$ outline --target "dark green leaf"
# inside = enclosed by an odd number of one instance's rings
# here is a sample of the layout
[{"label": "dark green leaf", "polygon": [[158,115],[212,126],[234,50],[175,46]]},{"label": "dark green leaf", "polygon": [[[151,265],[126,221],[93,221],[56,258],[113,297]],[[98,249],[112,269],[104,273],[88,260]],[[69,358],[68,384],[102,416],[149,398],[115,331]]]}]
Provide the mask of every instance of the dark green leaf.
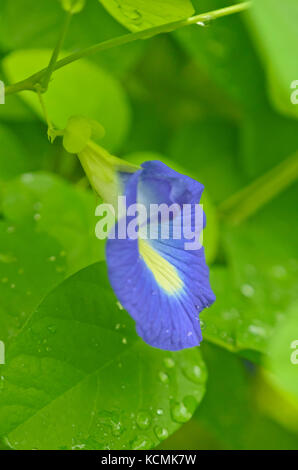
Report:
[{"label": "dark green leaf", "polygon": [[7,364],[1,368],[2,379],[0,391],[0,435],[5,435],[11,446],[20,449],[128,449],[150,449],[173,432],[183,423],[189,420],[204,394],[206,377],[206,371],[198,349],[185,350],[177,353],[171,353],[148,347],[136,335],[133,320],[119,308],[106,276],[106,265],[98,264],[84,270],[72,277],[51,293],[33,315],[25,327],[7,351]]}]

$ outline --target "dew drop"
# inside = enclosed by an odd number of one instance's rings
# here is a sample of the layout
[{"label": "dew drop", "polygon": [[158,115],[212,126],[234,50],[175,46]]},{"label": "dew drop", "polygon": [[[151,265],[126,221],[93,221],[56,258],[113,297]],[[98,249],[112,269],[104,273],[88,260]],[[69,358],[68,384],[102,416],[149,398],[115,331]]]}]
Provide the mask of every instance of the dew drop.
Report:
[{"label": "dew drop", "polygon": [[152,444],[146,437],[139,437],[132,442],[132,450],[146,450],[151,448]]},{"label": "dew drop", "polygon": [[29,173],[27,173],[22,175],[21,179],[23,183],[28,184],[34,181],[34,177],[33,174]]},{"label": "dew drop", "polygon": [[167,439],[169,435],[168,430],[165,428],[161,427],[157,426],[159,427],[155,427],[154,430],[156,437],[161,441]]},{"label": "dew drop", "polygon": [[112,434],[116,437],[118,437],[122,435],[125,429],[121,422],[120,421],[118,422],[112,422]]},{"label": "dew drop", "polygon": [[143,411],[141,412],[139,412],[136,418],[136,422],[138,427],[143,430],[148,429],[150,426],[151,422],[151,418],[149,414],[147,412]]},{"label": "dew drop", "polygon": [[126,345],[127,344],[127,340],[124,336],[122,339],[122,343]]},{"label": "dew drop", "polygon": [[156,414],[160,416],[163,415],[164,412],[163,409],[157,409]]},{"label": "dew drop", "polygon": [[210,26],[210,25],[213,20],[212,16],[210,15],[204,15],[203,17],[202,15],[202,20],[197,22],[196,24],[201,27],[205,27]]},{"label": "dew drop", "polygon": [[158,375],[160,380],[163,384],[165,384],[169,383],[169,378],[168,374],[164,373],[166,372],[160,371]]},{"label": "dew drop", "polygon": [[181,403],[177,403],[172,407],[171,411],[172,419],[176,422],[180,423],[184,423],[188,421],[192,417],[192,413],[190,411],[185,405],[183,402],[179,402]]},{"label": "dew drop", "polygon": [[262,337],[266,337],[266,331],[264,327],[252,324],[253,325],[250,325],[248,329],[250,333],[251,333],[256,336]]},{"label": "dew drop", "polygon": [[250,285],[248,284],[243,284],[241,288],[241,292],[245,297],[249,298],[253,297],[253,296],[255,292],[254,288]]},{"label": "dew drop", "polygon": [[169,358],[165,358],[163,362],[164,362],[165,367],[169,369],[173,368],[175,366],[175,362],[172,358],[168,357]]},{"label": "dew drop", "polygon": [[277,279],[282,279],[286,277],[287,273],[287,272],[284,266],[277,265],[272,268],[272,275]]},{"label": "dew drop", "polygon": [[71,449],[74,450],[82,450],[86,447],[85,444],[75,444],[77,445],[73,445]]},{"label": "dew drop", "polygon": [[191,365],[191,364],[183,368],[183,372],[187,379],[188,379],[194,383],[202,383],[204,380],[204,373],[200,366],[196,364]]}]

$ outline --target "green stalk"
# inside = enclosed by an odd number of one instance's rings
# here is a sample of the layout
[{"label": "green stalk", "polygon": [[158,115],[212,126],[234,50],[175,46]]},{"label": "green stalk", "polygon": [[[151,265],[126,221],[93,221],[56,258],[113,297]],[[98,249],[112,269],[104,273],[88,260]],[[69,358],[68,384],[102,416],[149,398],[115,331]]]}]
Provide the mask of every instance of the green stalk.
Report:
[{"label": "green stalk", "polygon": [[46,91],[48,87],[52,75],[55,69],[57,61],[65,39],[71,20],[72,16],[72,12],[71,11],[67,11],[65,15],[65,20],[57,43],[50,60],[48,67],[45,72],[42,81],[41,80],[42,91]]},{"label": "green stalk", "polygon": [[[174,22],[137,32],[128,34],[102,42],[72,54],[57,62],[52,67],[51,73],[71,63],[80,59],[102,51],[133,42],[137,40],[146,39],[159,34],[171,32],[185,26],[196,24],[202,26],[218,18],[241,12],[247,9],[251,6],[252,2],[248,1],[228,7],[197,15],[184,20]],[[36,84],[40,83],[41,85],[47,73],[48,68],[36,73],[28,78],[6,88],[6,95],[14,94],[15,93],[26,90],[30,90],[35,91]]]},{"label": "green stalk", "polygon": [[218,207],[219,217],[234,225],[240,224],[254,214],[267,203],[277,196],[290,185],[298,179],[298,152],[295,153],[263,176],[259,178],[245,188],[229,198]]}]

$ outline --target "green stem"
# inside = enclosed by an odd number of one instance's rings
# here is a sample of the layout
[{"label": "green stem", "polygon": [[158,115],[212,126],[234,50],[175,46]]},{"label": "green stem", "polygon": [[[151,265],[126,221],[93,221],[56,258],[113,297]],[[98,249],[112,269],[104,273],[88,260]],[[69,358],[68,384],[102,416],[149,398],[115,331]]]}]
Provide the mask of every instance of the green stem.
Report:
[{"label": "green stem", "polygon": [[[185,26],[196,24],[202,26],[213,20],[233,14],[241,12],[247,9],[251,6],[252,2],[248,1],[228,7],[197,15],[184,20],[170,23],[133,33],[128,34],[102,42],[72,54],[55,63],[52,72],[80,59],[102,51],[143,39],[149,38],[159,34],[171,32]],[[43,69],[28,78],[6,88],[6,95],[15,93],[26,90],[30,90],[35,91],[35,87],[37,83],[42,83],[48,69]]]},{"label": "green stem", "polygon": [[56,64],[66,36],[71,20],[72,16],[72,12],[71,11],[67,11],[65,15],[65,20],[57,43],[52,55],[47,69],[42,80],[42,91],[46,91],[48,87],[52,75],[55,69]]},{"label": "green stem", "polygon": [[45,103],[43,98],[42,93],[43,89],[42,89],[41,85],[37,84],[35,88],[39,99],[40,104],[44,114],[45,119],[47,124],[48,130],[47,135],[48,133],[48,139],[52,142],[54,141],[56,136],[58,135],[55,130],[49,118]]},{"label": "green stem", "polygon": [[295,153],[263,176],[256,180],[248,186],[225,201],[218,207],[219,216],[226,221],[234,225],[240,224],[254,214],[268,202],[278,195],[290,185],[298,179],[298,152]]}]

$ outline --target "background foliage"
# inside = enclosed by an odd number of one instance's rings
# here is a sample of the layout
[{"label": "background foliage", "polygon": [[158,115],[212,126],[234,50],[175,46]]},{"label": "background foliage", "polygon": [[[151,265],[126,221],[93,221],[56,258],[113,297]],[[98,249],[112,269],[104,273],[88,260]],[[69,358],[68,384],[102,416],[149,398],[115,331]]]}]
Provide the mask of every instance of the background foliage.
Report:
[{"label": "background foliage", "polygon": [[[298,449],[298,366],[291,363],[291,343],[298,338],[297,182],[282,184],[283,191],[273,198],[283,173],[280,169],[264,180],[257,179],[283,162],[291,175],[289,182],[297,179],[298,105],[291,104],[291,82],[298,80],[297,45],[298,6],[296,0],[258,0],[248,13],[216,20],[203,27],[196,25],[106,51],[77,62],[56,72],[44,97],[50,117],[57,126],[64,127],[69,116],[81,113],[102,123],[107,131],[103,146],[134,163],[157,158],[202,182],[206,188],[204,202],[209,224],[204,238],[211,271],[211,283],[217,296],[216,304],[202,313],[203,345],[199,348],[169,354],[146,346],[136,335],[132,319],[120,308],[106,277],[103,243],[94,237],[96,197],[92,193],[77,159],[64,151],[59,139],[51,146],[47,140],[45,123],[36,95],[30,91],[8,96],[0,111],[0,340],[6,343],[6,365],[0,365],[0,448],[33,449],[152,449]],[[88,0],[81,13],[73,17],[64,47],[66,53],[118,36],[230,5],[228,0],[155,0],[149,3],[136,0]],[[62,25],[63,12],[59,1],[3,0],[0,5],[0,79],[9,84],[26,77],[47,64]],[[235,224],[237,210],[250,216]]]}]

